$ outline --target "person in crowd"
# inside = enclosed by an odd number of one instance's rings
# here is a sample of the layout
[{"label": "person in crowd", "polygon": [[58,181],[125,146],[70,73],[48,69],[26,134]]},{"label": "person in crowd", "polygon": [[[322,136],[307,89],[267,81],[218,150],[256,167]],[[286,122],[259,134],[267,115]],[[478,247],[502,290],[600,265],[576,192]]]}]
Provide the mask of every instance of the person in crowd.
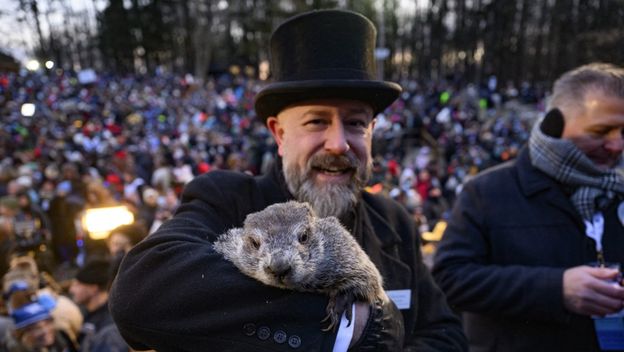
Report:
[{"label": "person in crowd", "polygon": [[83,318],[80,310],[77,305],[68,298],[62,294],[62,288],[52,279],[50,275],[44,272],[40,272],[35,260],[29,256],[15,256],[10,262],[10,269],[3,277],[3,295],[6,300],[5,304],[9,310],[11,310],[35,299],[46,306],[54,319],[54,324],[57,330],[62,331],[66,337],[74,343],[77,343],[77,337],[83,322]]},{"label": "person in crowd", "polygon": [[74,203],[84,204],[86,200],[86,188],[87,186],[83,180],[80,169],[76,163],[68,161],[63,163],[61,167],[61,178],[62,182],[69,182],[69,187],[67,187],[67,196],[71,198]]},{"label": "person in crowd", "polygon": [[[601,351],[600,345],[609,341],[602,331],[603,317],[624,311],[624,295],[620,270],[616,268],[624,263],[624,165],[622,154],[624,147],[624,68],[609,64],[591,63],[567,72],[556,81],[545,117],[533,127],[527,147],[521,150],[517,159],[483,172],[465,184],[452,213],[435,257],[433,275],[446,294],[452,307],[462,313],[471,351]],[[612,337],[624,335],[622,325],[615,320],[615,330],[610,332]],[[621,340],[614,350],[624,350]]]},{"label": "person in crowd", "polygon": [[[132,347],[160,350],[221,350],[238,351],[261,350],[289,351],[296,347],[302,350],[345,351],[351,344],[352,350],[399,351],[464,351],[466,344],[459,320],[453,315],[422,261],[415,223],[401,206],[387,198],[362,192],[370,173],[374,118],[399,96],[401,89],[396,83],[375,80],[374,52],[376,31],[372,23],[361,14],[339,10],[323,10],[302,14],[286,21],[274,31],[271,41],[273,82],[256,95],[255,112],[266,124],[277,143],[279,157],[268,175],[255,177],[242,173],[212,171],[193,180],[185,188],[182,203],[174,217],[132,249],[124,258],[110,297],[111,311],[122,334]],[[401,292],[401,302],[381,301],[371,305],[356,303],[353,324],[344,323],[334,331],[323,332],[320,321],[324,318],[327,296],[289,291],[266,286],[243,275],[211,247],[217,236],[228,229],[241,226],[246,215],[290,199],[309,202],[320,216],[337,216],[351,232],[381,272],[387,292]]]},{"label": "person in crowd", "polygon": [[148,234],[150,234],[157,230],[162,224],[165,221],[172,217],[179,204],[179,198],[173,189],[170,188],[162,194],[157,192],[157,202],[153,220],[151,226],[148,231]]},{"label": "person in crowd", "polygon": [[108,255],[111,264],[110,271],[110,278],[115,276],[123,259],[127,253],[147,235],[147,229],[140,223],[132,223],[134,224],[123,225],[119,226],[111,231],[107,239]]},{"label": "person in crowd", "polygon": [[99,179],[94,179],[88,183],[86,189],[87,195],[85,207],[88,208],[94,208],[114,206],[118,206],[120,203],[114,196],[111,190]]},{"label": "person in crowd", "polygon": [[[10,333],[14,328],[13,320],[7,315],[5,310],[0,307],[0,351],[2,351],[2,348],[5,348],[6,343],[9,338]],[[0,298],[0,302],[3,302],[2,298]]]},{"label": "person in crowd", "polygon": [[[108,307],[108,301],[110,284],[115,275],[115,270],[109,260],[96,258],[88,261],[83,268],[79,269],[69,288],[69,292],[73,300],[83,308],[84,320],[79,338],[81,352],[128,352],[130,349],[123,339],[112,319]],[[116,233],[125,233],[131,231],[117,228]]]},{"label": "person in crowd", "polygon": [[446,214],[449,208],[448,202],[444,196],[443,198],[441,189],[437,185],[430,188],[427,197],[423,204],[423,213],[425,217],[434,223],[441,219],[446,218]]},{"label": "person in crowd", "polygon": [[78,253],[78,248],[76,240],[78,218],[81,213],[84,206],[84,201],[72,195],[71,181],[63,181],[56,186],[55,193],[50,203],[48,210],[48,215],[51,225],[52,239],[51,241],[56,261],[60,265],[70,266],[75,259]]},{"label": "person in crowd", "polygon": [[102,328],[102,330],[96,333],[90,341],[88,345],[88,349],[81,348],[81,352],[128,352],[133,351],[125,342],[118,329],[115,324],[111,324]]},{"label": "person in crowd", "polygon": [[3,196],[0,200],[0,274],[4,275],[8,271],[10,258],[15,248],[14,223],[15,215],[18,213],[19,209],[17,198],[10,196]]},{"label": "person in crowd", "polygon": [[52,267],[53,255],[48,249],[51,238],[50,225],[47,215],[33,203],[27,191],[23,191],[17,194],[17,198],[19,206],[19,211],[15,214],[13,224],[13,234],[15,241],[15,251],[19,254],[33,253],[39,264],[41,266],[48,270]]},{"label": "person in crowd", "polygon": [[111,231],[107,239],[107,244],[111,258],[124,255],[145,237],[145,229],[142,224],[132,223],[134,224],[123,225],[119,226]]},{"label": "person in crowd", "polygon": [[11,315],[14,324],[3,345],[0,350],[11,352],[77,352],[76,348],[70,340],[60,331],[55,329],[54,320],[47,307],[37,301],[32,301],[12,310]]},{"label": "person in crowd", "polygon": [[152,226],[155,220],[158,209],[159,192],[152,188],[145,188],[142,193],[142,202],[138,208],[138,212],[136,221],[140,224],[147,229],[151,229]]},{"label": "person in crowd", "polygon": [[114,324],[108,309],[108,304],[111,269],[109,261],[105,259],[98,259],[97,258],[88,261],[76,274],[70,285],[69,293],[73,301],[81,307],[84,317],[84,321],[78,339],[80,345],[81,351],[89,351],[92,341],[98,333],[108,326]]}]

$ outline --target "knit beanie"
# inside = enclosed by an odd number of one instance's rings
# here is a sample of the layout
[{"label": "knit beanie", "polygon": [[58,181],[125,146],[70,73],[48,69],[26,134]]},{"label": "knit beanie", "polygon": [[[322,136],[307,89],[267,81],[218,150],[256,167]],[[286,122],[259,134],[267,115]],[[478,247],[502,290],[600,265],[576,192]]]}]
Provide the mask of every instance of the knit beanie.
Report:
[{"label": "knit beanie", "polygon": [[109,284],[109,280],[110,264],[108,260],[98,259],[87,262],[76,274],[75,279],[80,282],[86,284],[95,284],[102,288],[106,288]]},{"label": "knit beanie", "polygon": [[13,319],[16,328],[21,329],[31,325],[42,320],[46,320],[52,318],[50,313],[48,309],[43,305],[36,301],[24,305],[12,311],[11,315]]}]

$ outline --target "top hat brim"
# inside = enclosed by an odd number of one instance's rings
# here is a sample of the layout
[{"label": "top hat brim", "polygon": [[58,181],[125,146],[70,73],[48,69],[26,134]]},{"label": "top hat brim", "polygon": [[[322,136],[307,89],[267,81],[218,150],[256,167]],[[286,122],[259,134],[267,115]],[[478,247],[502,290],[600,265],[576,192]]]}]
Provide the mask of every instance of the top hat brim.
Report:
[{"label": "top hat brim", "polygon": [[321,99],[343,99],[359,101],[369,104],[372,108],[375,115],[381,112],[395,101],[401,92],[401,87],[397,84],[392,82],[378,81],[348,80],[308,80],[304,81],[290,81],[273,83],[268,85],[255,96],[255,110],[258,117],[264,121],[271,116],[275,116],[285,108],[298,103]]}]

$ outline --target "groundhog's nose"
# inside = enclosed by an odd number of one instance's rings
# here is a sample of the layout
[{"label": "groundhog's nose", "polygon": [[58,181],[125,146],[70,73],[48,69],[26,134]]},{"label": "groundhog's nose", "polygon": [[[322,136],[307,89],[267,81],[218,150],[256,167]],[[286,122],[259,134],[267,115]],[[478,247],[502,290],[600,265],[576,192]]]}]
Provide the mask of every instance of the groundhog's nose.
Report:
[{"label": "groundhog's nose", "polygon": [[280,262],[276,262],[278,263],[272,263],[269,265],[265,267],[265,272],[279,279],[279,281],[283,281],[286,276],[291,272],[292,268],[288,263]]}]

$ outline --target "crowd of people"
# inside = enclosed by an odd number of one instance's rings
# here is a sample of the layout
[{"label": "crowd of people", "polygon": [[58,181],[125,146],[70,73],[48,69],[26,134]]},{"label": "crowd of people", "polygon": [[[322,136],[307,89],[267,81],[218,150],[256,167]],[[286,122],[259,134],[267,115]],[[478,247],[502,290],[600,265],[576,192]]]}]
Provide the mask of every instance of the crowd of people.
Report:
[{"label": "crowd of people", "polygon": [[[4,218],[14,211],[18,219],[28,207],[35,217],[42,217],[37,233],[49,240],[57,263],[71,261],[76,256],[74,219],[84,209],[120,203],[129,206],[149,232],[172,213],[183,186],[194,176],[217,169],[227,169],[257,174],[264,173],[271,161],[275,146],[265,126],[254,116],[253,97],[262,85],[259,81],[225,74],[198,85],[189,74],[183,77],[161,73],[150,76],[118,76],[102,74],[94,83],[82,84],[74,73],[54,70],[45,74],[2,74],[0,81],[2,130],[0,134],[0,192]],[[529,127],[539,113],[544,94],[526,84],[519,90],[511,86],[500,88],[493,77],[486,85],[478,86],[446,80],[421,82],[413,81],[402,82],[404,91],[399,100],[377,118],[375,129],[374,172],[370,191],[387,193],[400,200],[419,218],[427,217],[427,230],[444,217],[466,178],[489,166],[513,158],[528,138]],[[33,116],[24,116],[19,110],[24,103],[35,103],[36,110]],[[16,201],[23,193],[22,204]]]},{"label": "crowd of people", "polygon": [[[265,173],[273,160],[276,146],[263,122],[255,116],[252,101],[264,82],[224,73],[202,82],[189,75],[179,76],[158,71],[151,76],[100,74],[95,81],[83,82],[77,73],[54,69],[44,72],[0,73],[0,259],[0,273],[6,276],[18,267],[10,259],[35,257],[34,273],[51,273],[48,279],[17,287],[14,280],[5,280],[4,295],[8,301],[14,292],[24,291],[30,299],[26,311],[12,310],[19,344],[30,338],[24,333],[32,324],[21,326],[20,313],[40,325],[52,320],[53,305],[46,305],[46,299],[31,299],[34,292],[61,280],[53,295],[60,296],[64,292],[77,299],[85,285],[91,285],[92,295],[106,292],[111,269],[93,269],[93,262],[100,253],[85,245],[90,238],[80,220],[86,209],[123,204],[134,214],[135,223],[125,236],[109,236],[109,250],[104,256],[113,269],[118,256],[153,231],[175,211],[184,185],[198,175],[222,168],[254,174]],[[453,79],[401,82],[404,91],[397,101],[377,117],[374,133],[373,176],[368,186],[368,192],[387,194],[401,202],[418,223],[420,232],[430,231],[438,221],[446,219],[457,194],[466,180],[489,166],[514,158],[529,136],[530,127],[542,109],[544,93],[526,83],[518,90],[512,84],[502,87],[491,77],[484,85],[472,85]],[[41,334],[40,341],[78,346],[80,329],[66,329],[63,336]],[[29,115],[21,110],[24,104],[34,104],[35,112]],[[97,310],[106,299],[102,297],[91,311]],[[71,324],[84,327],[82,319]],[[117,335],[113,332],[107,339],[114,341]],[[75,302],[84,307],[88,302],[79,300]]]}]

